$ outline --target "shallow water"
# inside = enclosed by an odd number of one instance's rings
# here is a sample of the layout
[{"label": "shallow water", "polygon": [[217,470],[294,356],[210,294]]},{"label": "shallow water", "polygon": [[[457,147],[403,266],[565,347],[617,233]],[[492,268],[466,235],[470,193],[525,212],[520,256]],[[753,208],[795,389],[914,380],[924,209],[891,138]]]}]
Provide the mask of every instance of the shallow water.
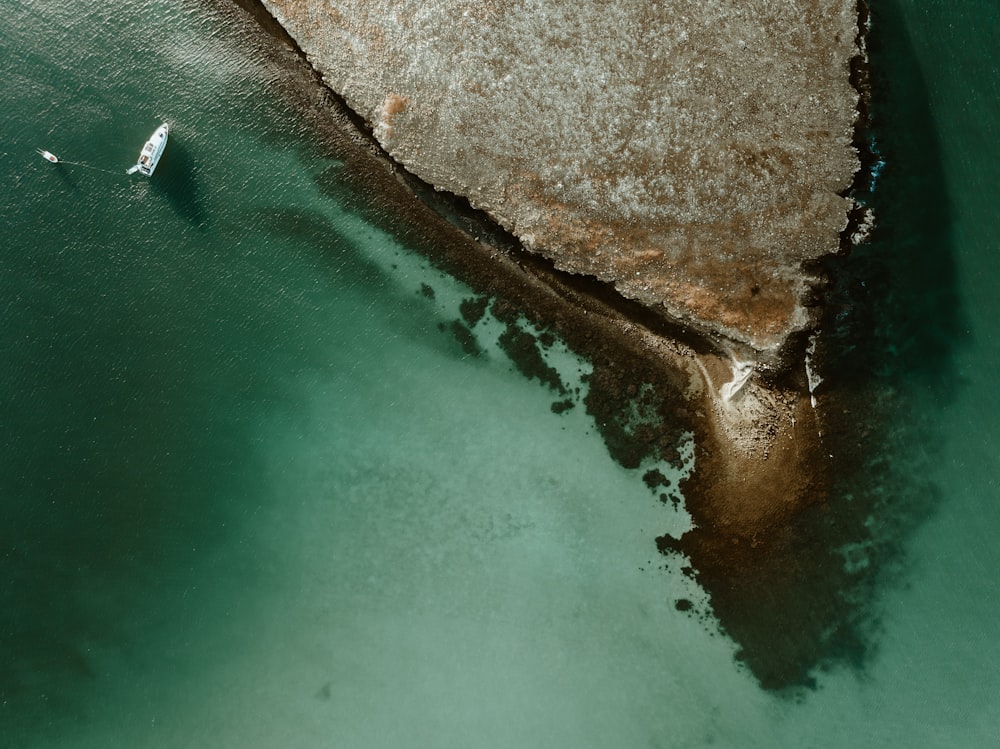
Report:
[{"label": "shallow water", "polygon": [[[999,400],[990,379],[1000,353],[992,328],[995,310],[998,14],[991,3],[885,5],[886,34],[905,33],[923,76],[913,95],[925,98],[942,200],[943,298],[952,311],[933,364],[903,367],[894,381],[934,439],[914,461],[933,494],[933,513],[907,531],[900,571],[880,589],[877,645],[862,670],[838,667],[799,701],[765,692],[733,659],[734,645],[709,624],[676,611],[674,600],[705,598],[672,562],[656,556],[654,536],[684,527],[685,514],[659,502],[636,472],[615,465],[581,406],[556,415],[553,390],[520,376],[496,344],[503,327],[488,316],[473,328],[483,354],[472,357],[449,331],[469,291],[335,199],[340,156],[302,112],[297,70],[238,11],[193,1],[108,3],[86,17],[50,0],[30,0],[4,14],[0,43],[12,69],[1,84],[4,245],[0,259],[4,324],[0,330],[0,503],[0,743],[13,746],[216,745],[267,746],[986,746],[998,736],[996,552]],[[43,162],[34,147],[119,173],[162,118],[174,126],[164,159],[152,181]],[[579,388],[590,365],[553,344],[546,354],[566,383]],[[898,414],[900,431],[918,433],[911,414]],[[892,218],[907,221],[905,202]]]}]

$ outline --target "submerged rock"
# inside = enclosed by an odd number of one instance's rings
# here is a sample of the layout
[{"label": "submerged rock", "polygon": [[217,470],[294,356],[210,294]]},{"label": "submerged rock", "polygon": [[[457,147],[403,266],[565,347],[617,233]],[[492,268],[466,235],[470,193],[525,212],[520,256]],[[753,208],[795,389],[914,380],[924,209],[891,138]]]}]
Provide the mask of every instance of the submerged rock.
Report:
[{"label": "submerged rock", "polygon": [[591,0],[263,0],[329,84],[365,120],[382,146],[396,161],[433,186],[464,196],[561,269],[610,281],[622,293],[695,330],[734,344],[742,356],[773,364],[789,334],[810,324],[805,301],[814,280],[802,265],[838,249],[850,205],[844,195],[858,166],[851,143],[858,96],[849,79],[850,59],[858,54],[856,0],[806,0],[796,4],[751,0],[623,0],[613,3]]}]

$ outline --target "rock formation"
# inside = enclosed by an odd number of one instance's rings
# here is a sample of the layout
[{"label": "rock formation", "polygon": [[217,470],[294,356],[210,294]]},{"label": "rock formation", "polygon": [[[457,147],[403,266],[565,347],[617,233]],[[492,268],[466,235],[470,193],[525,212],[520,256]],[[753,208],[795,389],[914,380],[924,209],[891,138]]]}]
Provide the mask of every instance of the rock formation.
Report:
[{"label": "rock formation", "polygon": [[[734,637],[761,683],[771,688],[804,683],[835,617],[842,566],[835,540],[822,554],[830,488],[837,460],[819,386],[815,340],[795,335],[812,329],[812,262],[839,250],[853,203],[847,196],[859,164],[853,143],[859,95],[850,79],[864,11],[855,0],[617,0],[260,0],[396,164],[435,188],[465,197],[551,265],[485,240],[439,236],[431,243],[482,297],[550,328],[595,365],[586,404],[615,459],[633,469],[649,456],[673,461],[679,432],[695,433],[695,472],[681,489],[695,527],[680,539],[656,539],[664,553],[681,552],[710,596],[723,628]],[[401,184],[367,161],[349,169],[365,188],[407,212],[392,194]],[[652,394],[645,408],[657,418],[636,427],[634,401],[639,391]]]},{"label": "rock formation", "polygon": [[292,36],[327,82],[368,124],[390,157],[433,186],[467,197],[535,251],[553,260],[558,268],[612,282],[620,292],[693,329],[730,344],[740,358],[772,365],[789,335],[810,325],[805,303],[812,279],[802,265],[838,248],[850,205],[843,196],[858,165],[851,143],[858,95],[849,82],[850,59],[856,54],[857,12],[854,0],[805,0],[777,3],[766,0],[621,0],[615,3],[587,0],[265,0],[264,4]]}]

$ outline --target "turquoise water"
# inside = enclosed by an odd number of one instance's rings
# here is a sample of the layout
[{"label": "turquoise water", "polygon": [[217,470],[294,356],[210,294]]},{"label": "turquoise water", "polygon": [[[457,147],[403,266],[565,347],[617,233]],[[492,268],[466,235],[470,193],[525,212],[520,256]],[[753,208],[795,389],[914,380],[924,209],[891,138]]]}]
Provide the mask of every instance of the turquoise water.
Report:
[{"label": "turquoise water", "polygon": [[[835,668],[799,701],[764,691],[733,659],[734,644],[674,607],[675,598],[705,599],[675,565],[655,555],[654,536],[685,526],[684,514],[658,502],[635,472],[616,465],[581,407],[556,415],[552,390],[519,375],[495,342],[504,327],[488,316],[472,329],[483,354],[474,358],[448,330],[470,292],[352,210],[349,182],[336,182],[343,156],[312,119],[308,79],[236,9],[189,0],[111,2],[85,15],[50,0],[30,0],[5,11],[0,40],[9,69],[0,87],[2,203],[0,370],[0,745],[51,747],[164,746],[984,746],[1000,737],[995,541],[1000,401],[990,375],[1000,361],[995,308],[999,14],[992,3],[875,5],[894,64],[883,106],[923,114],[900,125],[886,109],[879,137],[889,159],[884,186],[929,183],[886,205],[886,222],[915,258],[895,288],[905,309],[930,309],[918,329],[894,320],[881,344],[901,351],[885,378],[906,395],[897,430],[928,437],[913,461],[934,508],[903,535],[900,569],[878,592],[879,632],[864,668]],[[34,148],[118,173],[163,118],[173,126],[165,157],[152,181],[41,161]],[[556,343],[545,354],[570,385],[590,368]],[[912,194],[931,192],[933,205],[914,205]]]}]

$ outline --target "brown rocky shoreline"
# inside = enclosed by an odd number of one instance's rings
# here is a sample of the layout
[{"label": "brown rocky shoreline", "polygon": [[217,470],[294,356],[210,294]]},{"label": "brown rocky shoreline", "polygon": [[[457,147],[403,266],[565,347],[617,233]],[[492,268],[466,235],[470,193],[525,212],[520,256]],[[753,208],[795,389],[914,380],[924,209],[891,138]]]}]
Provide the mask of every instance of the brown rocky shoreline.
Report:
[{"label": "brown rocky shoreline", "polygon": [[804,265],[837,249],[851,204],[844,196],[859,165],[852,143],[858,96],[850,80],[851,60],[857,56],[855,0],[778,5],[760,0],[718,2],[625,0],[611,5],[597,1],[456,0],[446,3],[406,0],[263,0],[263,4],[295,40],[327,84],[342,97],[392,159],[431,186],[460,195],[561,270],[605,280],[621,294],[686,327],[723,341],[742,358],[764,367],[779,365],[788,337],[811,326],[806,301],[815,279]]},{"label": "brown rocky shoreline", "polygon": [[[340,120],[343,140],[353,142],[355,156],[345,165],[360,195],[359,210],[398,217],[392,229],[481,294],[497,316],[521,314],[556,334],[595,365],[586,404],[615,458],[631,468],[648,455],[676,461],[676,447],[683,432],[695,433],[695,472],[682,489],[696,528],[679,539],[659,538],[660,551],[687,556],[691,572],[711,595],[713,610],[722,626],[742,648],[744,660],[765,687],[776,689],[808,683],[815,660],[815,642],[837,617],[835,596],[822,601],[809,591],[838,564],[818,534],[839,449],[825,432],[824,402],[815,407],[804,365],[808,328],[821,312],[813,303],[817,272],[803,270],[801,253],[792,260],[805,280],[791,297],[773,308],[782,310],[780,332],[754,311],[741,323],[747,331],[760,324],[765,337],[739,333],[724,320],[738,305],[714,320],[665,310],[600,272],[566,273],[566,260],[525,252],[524,242],[448,189],[436,190],[404,168],[372,139],[371,130],[381,127],[340,102],[326,101],[333,120]],[[837,214],[843,214],[823,252],[837,251],[855,228],[847,226],[848,191],[857,166],[852,160],[850,174],[836,178]],[[236,0],[271,32],[296,45],[269,13],[274,1]],[[789,289],[780,282],[773,291],[762,290],[753,272],[741,276],[748,309]],[[630,414],[640,385],[646,385],[647,412],[656,413],[656,423],[635,424]],[[741,361],[753,362],[751,376],[730,396],[723,387],[739,374]],[[775,648],[778,610],[796,634]],[[858,66],[856,53],[844,64]],[[543,244],[536,234],[529,246]]]}]

